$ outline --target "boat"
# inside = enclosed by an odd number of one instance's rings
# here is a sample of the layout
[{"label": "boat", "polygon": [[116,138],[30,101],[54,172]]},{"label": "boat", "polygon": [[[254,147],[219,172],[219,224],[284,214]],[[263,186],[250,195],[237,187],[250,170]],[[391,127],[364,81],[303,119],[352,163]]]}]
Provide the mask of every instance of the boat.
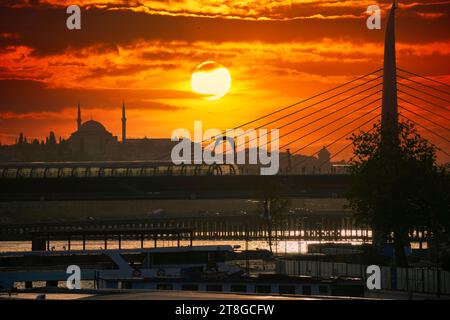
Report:
[{"label": "boat", "polygon": [[[232,246],[224,245],[212,246],[196,246],[153,248],[85,250],[45,251],[13,252],[0,253],[0,290],[17,290],[20,284],[25,284],[25,289],[32,289],[34,283],[43,282],[49,287],[56,287],[60,284],[64,285],[71,274],[66,273],[68,266],[76,265],[81,269],[81,282],[92,281],[95,289],[129,289],[231,292],[265,294],[316,295],[340,295],[363,296],[364,288],[361,279],[349,279],[339,278],[321,279],[305,276],[289,276],[277,274],[251,274],[242,265],[242,253],[238,254]],[[252,257],[258,256],[253,252]]]}]

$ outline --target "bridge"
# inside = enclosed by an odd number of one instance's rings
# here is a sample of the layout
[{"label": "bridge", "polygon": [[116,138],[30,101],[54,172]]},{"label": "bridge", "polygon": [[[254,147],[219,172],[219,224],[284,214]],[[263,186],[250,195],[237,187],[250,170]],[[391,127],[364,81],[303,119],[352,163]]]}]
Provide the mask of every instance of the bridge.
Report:
[{"label": "bridge", "polygon": [[243,199],[275,197],[293,198],[297,197],[310,198],[335,198],[344,196],[350,182],[350,177],[346,175],[285,175],[263,176],[256,175],[248,176],[243,175],[225,176],[126,176],[46,178],[32,178],[0,179],[0,201],[26,201],[81,200],[130,200],[163,199]]},{"label": "bridge", "polygon": [[[383,138],[388,145],[396,142],[398,118],[402,118],[415,124],[430,143],[438,147],[438,153],[450,160],[448,151],[450,126],[448,115],[450,99],[449,84],[396,66],[394,21],[396,8],[394,3],[389,15],[386,30],[383,67],[297,102],[236,126],[234,130],[252,125],[255,129],[273,127],[280,129],[280,150],[287,150],[279,161],[286,163],[285,170],[274,176],[259,176],[252,174],[245,174],[245,170],[235,165],[173,165],[162,159],[145,163],[70,163],[50,164],[42,163],[0,164],[0,201],[75,200],[144,199],[167,199],[262,198],[270,196],[319,198],[344,196],[351,180],[348,175],[335,173],[329,169],[329,163],[322,162],[312,173],[305,170],[305,164],[320,153],[320,149],[299,158],[293,157],[312,149],[320,142],[328,148],[336,148],[329,160],[336,158],[353,145],[346,139],[359,130],[371,131],[381,125]],[[223,139],[227,132],[223,132],[214,139]],[[243,147],[232,142],[232,149]],[[224,144],[227,152],[229,145],[225,139]],[[273,142],[268,138],[267,146]]]}]

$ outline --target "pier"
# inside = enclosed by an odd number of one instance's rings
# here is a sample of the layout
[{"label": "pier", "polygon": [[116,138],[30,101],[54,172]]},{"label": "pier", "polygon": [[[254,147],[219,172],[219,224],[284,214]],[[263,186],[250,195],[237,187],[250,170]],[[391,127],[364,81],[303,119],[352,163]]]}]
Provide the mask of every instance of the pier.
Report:
[{"label": "pier", "polygon": [[183,228],[167,228],[163,229],[149,228],[136,228],[134,229],[100,229],[78,230],[49,231],[31,232],[32,244],[32,250],[45,250],[50,251],[51,247],[51,241],[58,240],[67,241],[67,249],[71,251],[71,244],[73,240],[80,240],[82,243],[82,249],[85,250],[87,241],[93,239],[104,239],[104,249],[108,250],[108,240],[112,239],[118,241],[118,248],[121,249],[122,239],[140,239],[140,248],[144,248],[144,241],[150,239],[153,241],[155,249],[158,245],[158,239],[168,237],[172,239],[176,239],[178,248],[180,245],[180,241],[187,238],[190,242],[190,246],[192,246],[193,240],[193,229]]},{"label": "pier", "polygon": [[[34,241],[39,248],[47,247],[41,241],[56,240],[67,240],[70,247],[70,241],[75,239],[83,241],[87,239],[98,240],[104,240],[106,249],[108,240],[119,241],[128,240],[153,241],[162,240],[178,241],[207,240],[267,240],[269,236],[268,225],[268,220],[260,216],[220,216],[200,217],[169,217],[121,220],[89,221],[81,221],[50,223],[22,224],[0,225],[0,241]],[[354,219],[348,213],[330,212],[317,212],[312,213],[285,215],[279,216],[272,224],[272,237],[277,240],[306,241],[353,241],[368,242],[372,240],[372,231],[370,226],[358,225]],[[427,228],[417,227],[410,230],[411,241],[424,242],[432,236]],[[40,245],[37,239],[41,239]]]}]

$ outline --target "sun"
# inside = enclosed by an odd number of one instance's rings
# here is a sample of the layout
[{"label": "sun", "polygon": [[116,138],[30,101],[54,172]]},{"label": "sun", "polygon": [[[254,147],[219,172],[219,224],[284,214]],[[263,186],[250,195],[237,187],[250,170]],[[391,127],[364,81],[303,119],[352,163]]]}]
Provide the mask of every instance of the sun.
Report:
[{"label": "sun", "polygon": [[193,91],[199,94],[205,95],[203,98],[207,100],[217,100],[221,98],[227,94],[231,87],[231,77],[230,73],[228,69],[222,65],[213,61],[207,61],[198,65],[193,72],[191,76],[191,86]]}]

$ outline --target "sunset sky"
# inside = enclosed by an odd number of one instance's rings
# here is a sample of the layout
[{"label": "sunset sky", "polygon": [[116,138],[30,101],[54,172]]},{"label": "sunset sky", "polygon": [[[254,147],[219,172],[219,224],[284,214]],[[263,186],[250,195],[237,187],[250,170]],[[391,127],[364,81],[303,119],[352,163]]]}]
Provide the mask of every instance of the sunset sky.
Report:
[{"label": "sunset sky", "polygon": [[[76,104],[81,102],[83,121],[93,118],[103,123],[110,132],[121,137],[121,103],[126,102],[128,123],[128,137],[168,137],[175,128],[192,129],[194,120],[202,120],[205,128],[230,128],[382,67],[386,14],[392,1],[280,0],[276,1],[220,0],[128,0],[87,0],[83,1],[31,0],[0,0],[0,140],[2,144],[13,143],[20,132],[30,138],[44,139],[50,130],[67,139],[76,128]],[[400,67],[450,84],[450,1],[400,0],[396,18],[397,62]],[[228,69],[232,79],[231,90],[219,100],[206,100],[191,90],[190,79],[193,71],[201,62],[214,60]],[[366,7],[377,3],[382,9],[382,30],[366,29]],[[81,30],[67,30],[66,25],[66,7],[72,4],[81,5]],[[334,139],[332,135],[303,151],[311,153]],[[449,152],[449,145],[424,131],[425,136]],[[426,126],[448,138],[450,133],[427,122]],[[313,134],[310,139],[292,145],[293,150],[321,135]],[[425,113],[428,117],[447,127],[449,122]],[[345,141],[331,148],[332,152],[345,145]],[[437,113],[446,114],[443,110],[435,109]]]}]

